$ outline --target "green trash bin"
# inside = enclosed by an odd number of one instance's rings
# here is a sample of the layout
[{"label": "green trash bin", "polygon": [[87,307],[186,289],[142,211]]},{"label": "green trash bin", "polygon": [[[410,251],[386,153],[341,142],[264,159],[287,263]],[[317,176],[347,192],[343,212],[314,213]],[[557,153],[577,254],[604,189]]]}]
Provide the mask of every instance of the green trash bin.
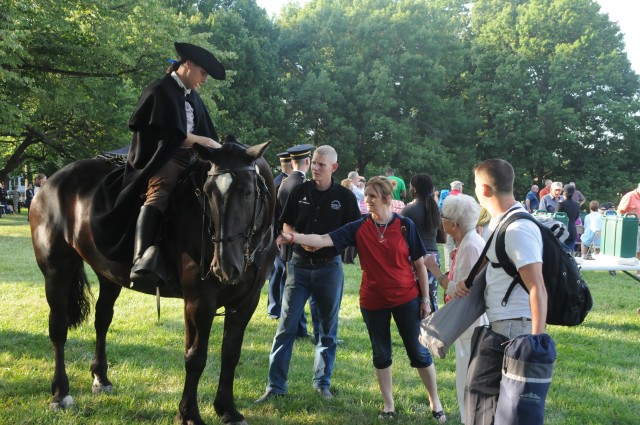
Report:
[{"label": "green trash bin", "polygon": [[579,213],[579,217],[581,221],[581,222],[583,226],[585,221],[586,215],[589,214],[585,211],[580,211]]},{"label": "green trash bin", "polygon": [[557,212],[555,213],[549,213],[549,216],[548,214],[549,219],[557,221],[562,223],[566,227],[568,228],[569,220],[569,219],[566,213],[562,212]]},{"label": "green trash bin", "polygon": [[602,254],[624,258],[634,258],[636,254],[639,221],[637,215],[632,213],[620,215],[614,214],[604,214],[603,219],[601,242],[601,250]]},{"label": "green trash bin", "polygon": [[549,218],[550,214],[550,213],[545,210],[536,210],[533,214],[534,218],[538,219],[539,220],[545,220]]}]

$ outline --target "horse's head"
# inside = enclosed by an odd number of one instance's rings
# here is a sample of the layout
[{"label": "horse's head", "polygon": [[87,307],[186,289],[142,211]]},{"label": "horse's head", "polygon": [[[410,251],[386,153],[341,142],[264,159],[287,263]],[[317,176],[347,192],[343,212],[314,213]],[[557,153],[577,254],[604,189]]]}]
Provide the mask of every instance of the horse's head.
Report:
[{"label": "horse's head", "polygon": [[275,203],[275,197],[272,172],[262,156],[270,142],[250,147],[238,143],[233,136],[227,136],[221,148],[210,148],[195,144],[194,149],[200,158],[211,162],[211,167],[203,189],[206,196],[211,219],[208,230],[215,248],[213,259],[210,268],[212,273],[224,283],[235,284],[243,272],[248,269],[258,256],[272,245],[272,226]]}]

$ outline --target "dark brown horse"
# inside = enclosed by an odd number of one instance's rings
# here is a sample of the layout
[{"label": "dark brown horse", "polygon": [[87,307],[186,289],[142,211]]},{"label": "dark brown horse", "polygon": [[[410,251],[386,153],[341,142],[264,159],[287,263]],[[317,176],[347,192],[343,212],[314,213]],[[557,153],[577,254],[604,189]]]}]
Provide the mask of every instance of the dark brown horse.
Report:
[{"label": "dark brown horse", "polygon": [[[209,337],[214,316],[220,307],[225,310],[219,382],[214,404],[215,410],[224,423],[246,423],[236,408],[233,393],[234,373],[239,360],[245,329],[259,301],[260,290],[273,263],[276,249],[272,236],[272,227],[275,199],[272,172],[262,156],[269,142],[252,147],[227,142],[219,149],[194,146],[203,166],[198,178],[192,180],[204,182],[201,194],[188,179],[178,187],[174,204],[181,206],[168,212],[163,234],[163,252],[170,271],[169,284],[160,288],[160,295],[184,298],[186,338],[185,359],[186,377],[178,414],[182,423],[202,424],[197,402],[197,386],[206,363]],[[50,308],[49,335],[54,348],[55,370],[51,386],[53,396],[52,407],[63,408],[73,403],[65,367],[64,352],[68,329],[77,326],[87,317],[90,307],[86,294],[88,284],[84,269],[84,261],[94,270],[98,277],[100,288],[95,310],[96,350],[91,368],[94,392],[109,391],[113,388],[107,376],[106,335],[113,316],[113,308],[122,288],[130,286],[129,275],[131,264],[110,261],[96,248],[91,231],[90,216],[92,196],[101,180],[117,167],[104,160],[96,159],[75,162],[63,168],[51,177],[32,203],[30,216],[33,244],[37,262],[45,278],[47,300]],[[134,286],[134,290],[155,295],[157,288]]]}]

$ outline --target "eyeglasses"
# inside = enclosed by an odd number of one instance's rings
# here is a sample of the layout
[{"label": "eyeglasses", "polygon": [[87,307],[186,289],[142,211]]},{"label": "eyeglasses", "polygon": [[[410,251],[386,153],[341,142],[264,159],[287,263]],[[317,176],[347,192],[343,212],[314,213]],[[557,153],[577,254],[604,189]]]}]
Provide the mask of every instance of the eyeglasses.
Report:
[{"label": "eyeglasses", "polygon": [[454,220],[441,214],[441,219],[452,221],[454,221]]}]

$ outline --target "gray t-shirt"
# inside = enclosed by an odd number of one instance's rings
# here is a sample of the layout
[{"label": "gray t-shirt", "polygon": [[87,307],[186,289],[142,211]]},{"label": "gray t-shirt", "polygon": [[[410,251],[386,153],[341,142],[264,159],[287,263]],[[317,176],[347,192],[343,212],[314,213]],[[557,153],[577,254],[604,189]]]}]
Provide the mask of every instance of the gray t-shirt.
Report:
[{"label": "gray t-shirt", "polygon": [[411,219],[416,226],[421,239],[427,251],[438,251],[438,248],[436,240],[437,232],[437,228],[432,228],[427,225],[425,205],[424,201],[417,200],[406,205],[402,210],[400,214]]}]

